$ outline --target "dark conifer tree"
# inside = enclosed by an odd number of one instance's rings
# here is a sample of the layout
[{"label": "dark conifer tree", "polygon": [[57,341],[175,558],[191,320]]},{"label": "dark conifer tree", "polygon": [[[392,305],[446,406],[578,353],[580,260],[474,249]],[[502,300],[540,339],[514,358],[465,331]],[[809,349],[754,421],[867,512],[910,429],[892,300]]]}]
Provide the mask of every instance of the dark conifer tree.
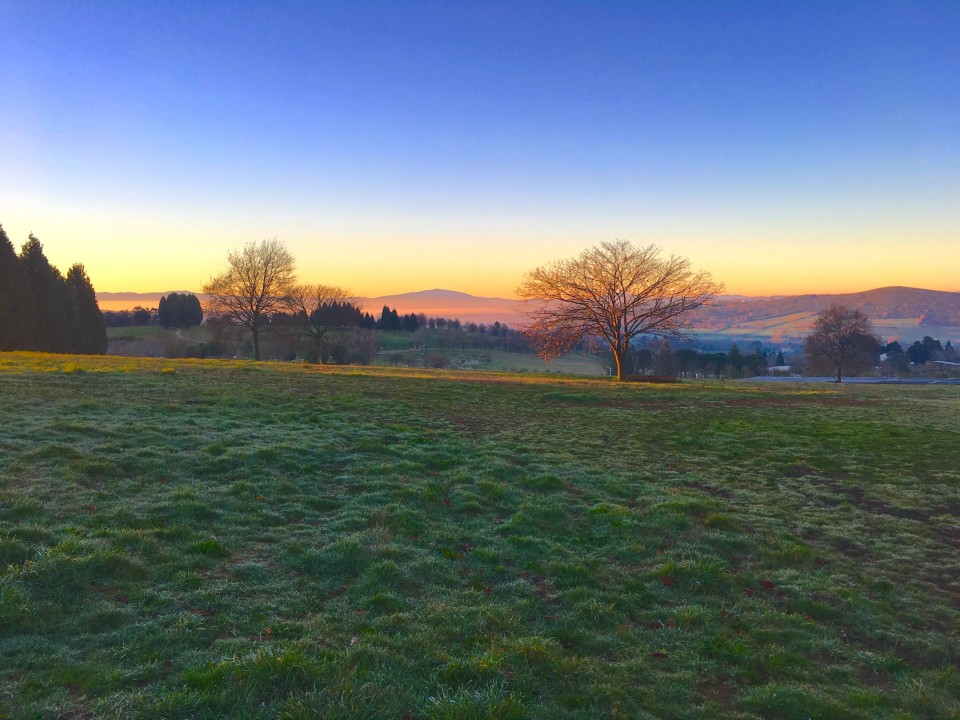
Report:
[{"label": "dark conifer tree", "polygon": [[71,351],[86,354],[105,354],[107,349],[107,337],[104,319],[97,302],[95,291],[83,265],[78,263],[69,268],[66,278],[66,284],[71,294],[73,306],[75,344]]},{"label": "dark conifer tree", "polygon": [[390,326],[391,313],[390,308],[386,305],[384,305],[381,311],[381,315],[379,320],[377,324],[378,328],[386,331],[390,329],[389,324]]},{"label": "dark conifer tree", "polygon": [[159,302],[158,309],[158,320],[161,327],[166,328],[170,328],[172,325],[171,318],[170,305],[166,296],[162,296]]},{"label": "dark conifer tree", "polygon": [[184,295],[182,319],[184,323],[183,327],[190,327],[200,325],[203,320],[203,311],[199,300],[196,295]]},{"label": "dark conifer tree", "polygon": [[25,272],[13,245],[0,225],[0,350],[34,349],[35,345],[36,318],[33,298],[25,276]]},{"label": "dark conifer tree", "polygon": [[21,250],[20,258],[34,302],[36,323],[36,334],[32,349],[51,352],[67,352],[72,342],[72,333],[68,318],[68,296],[62,274],[50,264],[44,254],[41,242],[31,233]]}]

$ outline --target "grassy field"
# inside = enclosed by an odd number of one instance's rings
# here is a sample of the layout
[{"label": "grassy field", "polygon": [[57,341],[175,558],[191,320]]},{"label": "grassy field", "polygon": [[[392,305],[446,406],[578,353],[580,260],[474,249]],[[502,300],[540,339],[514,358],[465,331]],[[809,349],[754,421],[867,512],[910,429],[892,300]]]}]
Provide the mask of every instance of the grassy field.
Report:
[{"label": "grassy field", "polygon": [[600,376],[608,375],[601,356],[584,353],[570,353],[549,363],[545,362],[532,352],[516,352],[488,349],[478,349],[444,348],[440,349],[397,350],[380,352],[374,357],[374,364],[382,366],[408,365],[414,367],[423,365],[425,356],[444,358],[450,369],[489,371],[498,372]]},{"label": "grassy field", "polygon": [[960,562],[960,387],[690,384],[651,387],[600,380],[502,374],[0,353],[0,718],[785,718],[951,718],[960,716]]}]

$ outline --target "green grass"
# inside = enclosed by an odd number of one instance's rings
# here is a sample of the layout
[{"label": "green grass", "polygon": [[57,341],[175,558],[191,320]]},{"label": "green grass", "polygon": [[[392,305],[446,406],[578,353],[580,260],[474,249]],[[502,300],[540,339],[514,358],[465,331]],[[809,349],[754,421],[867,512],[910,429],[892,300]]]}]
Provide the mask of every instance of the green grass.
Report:
[{"label": "green grass", "polygon": [[0,353],[0,715],[12,718],[890,718],[948,718],[960,715],[959,636],[960,388],[935,386],[621,385],[601,380],[522,375]]},{"label": "green grass", "polygon": [[[532,352],[512,352],[502,350],[447,347],[409,350],[401,348],[380,352],[374,357],[374,364],[385,367],[402,366],[417,367],[423,365],[425,355],[445,357],[450,369],[517,373],[553,374],[595,376],[604,376],[608,373],[602,359],[598,355],[583,353],[572,353],[547,363]],[[383,333],[380,338],[389,337],[388,333]]]},{"label": "green grass", "polygon": [[[149,326],[107,327],[108,339],[114,339],[132,341],[151,339],[164,340],[171,340],[177,337],[177,329],[165,329],[156,325]],[[204,326],[195,326],[180,331],[183,338],[201,342],[206,342],[211,339],[208,329]]]}]

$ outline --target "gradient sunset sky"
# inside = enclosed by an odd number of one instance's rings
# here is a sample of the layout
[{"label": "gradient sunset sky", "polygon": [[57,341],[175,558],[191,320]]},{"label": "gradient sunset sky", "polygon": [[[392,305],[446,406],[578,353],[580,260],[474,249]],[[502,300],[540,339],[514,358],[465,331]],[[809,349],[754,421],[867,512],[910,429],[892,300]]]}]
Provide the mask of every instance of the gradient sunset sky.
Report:
[{"label": "gradient sunset sky", "polygon": [[2,1],[0,11],[0,221],[18,248],[32,230],[60,269],[83,261],[98,291],[195,290],[224,267],[227,251],[262,238],[279,237],[297,257],[300,279],[339,284],[369,296],[441,287],[489,296],[510,296],[526,270],[618,237],[685,256],[738,294],[848,292],[895,284],[960,292],[960,2],[270,2]]}]

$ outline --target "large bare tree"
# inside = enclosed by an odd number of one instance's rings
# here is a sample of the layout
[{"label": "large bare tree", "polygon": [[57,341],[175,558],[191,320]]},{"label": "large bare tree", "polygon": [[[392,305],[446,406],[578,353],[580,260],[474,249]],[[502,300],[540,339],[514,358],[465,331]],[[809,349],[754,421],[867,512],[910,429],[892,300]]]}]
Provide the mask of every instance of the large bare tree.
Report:
[{"label": "large bare tree", "polygon": [[872,324],[868,317],[858,309],[835,303],[819,314],[815,320],[812,331],[805,339],[804,349],[809,365],[813,368],[828,368],[836,373],[837,383],[842,382],[842,375],[845,370],[849,372],[861,369],[871,364],[874,354],[879,354],[880,340],[874,336]]},{"label": "large bare tree", "polygon": [[208,314],[247,328],[252,335],[255,359],[260,360],[260,341],[262,328],[268,323],[272,314],[289,310],[291,290],[295,279],[295,260],[282,242],[277,238],[248,243],[242,250],[231,252],[228,256],[228,268],[222,273],[212,278],[202,289],[208,296]]},{"label": "large bare tree", "polygon": [[524,332],[542,358],[548,361],[564,354],[583,338],[600,337],[608,344],[616,362],[618,379],[623,380],[625,355],[634,337],[647,333],[687,340],[694,321],[693,311],[710,301],[723,288],[706,271],[692,271],[689,260],[677,256],[661,257],[661,249],[654,245],[639,247],[619,239],[588,249],[575,258],[555,262],[528,272],[516,292],[533,306],[528,315],[531,321]]}]

